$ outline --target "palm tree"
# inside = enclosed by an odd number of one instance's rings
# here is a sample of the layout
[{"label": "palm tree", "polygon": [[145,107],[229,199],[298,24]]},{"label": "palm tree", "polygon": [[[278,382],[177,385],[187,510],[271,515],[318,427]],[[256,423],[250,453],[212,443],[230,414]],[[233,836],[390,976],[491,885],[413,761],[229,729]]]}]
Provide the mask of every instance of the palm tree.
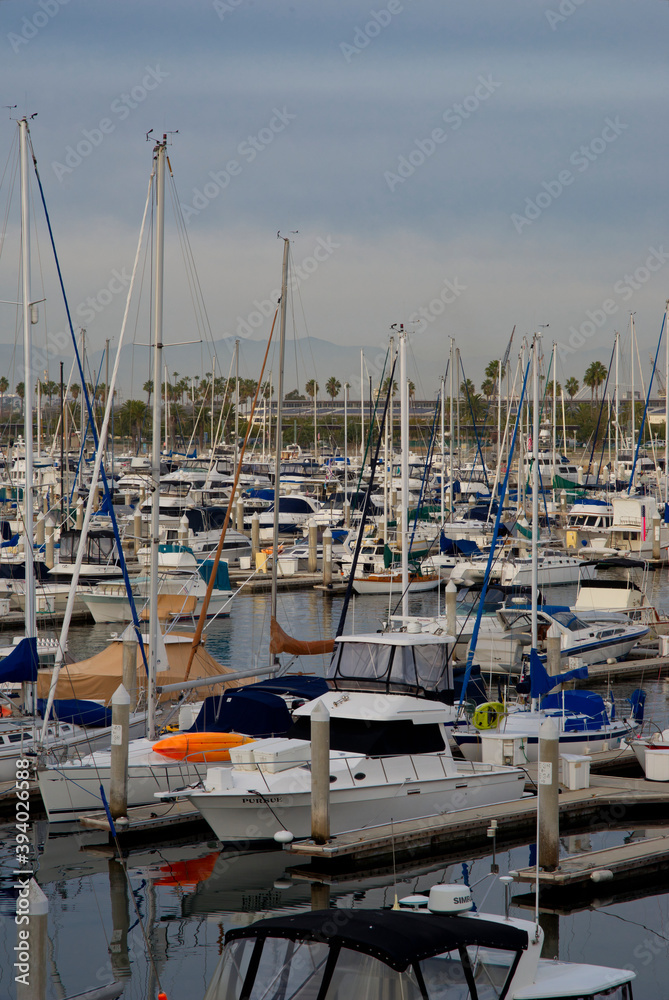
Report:
[{"label": "palm tree", "polygon": [[21,400],[22,404],[22,414],[23,412],[24,401],[25,395],[25,387],[24,382],[19,382],[16,386],[16,393]]},{"label": "palm tree", "polygon": [[597,400],[599,387],[605,380],[607,376],[607,368],[599,361],[593,361],[586,370],[583,381],[591,390],[591,401],[593,394]]},{"label": "palm tree", "polygon": [[414,382],[410,379],[408,382],[408,391],[409,401],[412,402],[415,398],[415,393],[416,391]]},{"label": "palm tree", "polygon": [[4,394],[9,387],[9,383],[6,377],[2,376],[0,379],[0,420],[4,420]]},{"label": "palm tree", "polygon": [[558,399],[562,392],[562,387],[560,382],[558,381],[554,383],[552,379],[550,379],[546,387],[546,393],[548,396],[552,396],[554,387],[555,385],[556,395]]},{"label": "palm tree", "polygon": [[475,386],[472,380],[467,378],[460,384],[460,394],[465,397],[469,396],[473,397],[476,393]]},{"label": "palm tree", "polygon": [[150,407],[151,400],[151,396],[153,392],[153,380],[147,380],[143,386],[143,391],[147,393],[147,408]]},{"label": "palm tree", "polygon": [[[500,361],[496,359],[489,362],[485,370],[485,374],[487,379],[497,380],[500,366]],[[506,372],[506,365],[503,365],[501,373],[503,378]]]},{"label": "palm tree", "polygon": [[316,380],[312,378],[307,382],[305,386],[305,390],[308,396],[312,399],[316,396],[320,388]]},{"label": "palm tree", "polygon": [[[390,384],[390,375],[384,381],[381,387],[380,392],[385,396],[387,395]],[[392,388],[392,393],[393,399],[397,392],[397,382],[393,379]]]},{"label": "palm tree", "polygon": [[495,380],[491,378],[487,378],[481,385],[481,390],[484,395],[489,399],[494,395],[496,389]]},{"label": "palm tree", "polygon": [[341,390],[341,383],[337,380],[335,376],[331,376],[326,383],[326,392],[333,402]]},{"label": "palm tree", "polygon": [[565,387],[571,402],[577,393],[579,389],[580,385],[579,380],[574,377],[569,377],[565,383]]},{"label": "palm tree", "polygon": [[149,406],[140,400],[134,400],[130,399],[125,402],[119,414],[121,424],[121,428],[124,433],[130,433],[133,439],[133,447],[137,449],[143,423],[147,420]]}]

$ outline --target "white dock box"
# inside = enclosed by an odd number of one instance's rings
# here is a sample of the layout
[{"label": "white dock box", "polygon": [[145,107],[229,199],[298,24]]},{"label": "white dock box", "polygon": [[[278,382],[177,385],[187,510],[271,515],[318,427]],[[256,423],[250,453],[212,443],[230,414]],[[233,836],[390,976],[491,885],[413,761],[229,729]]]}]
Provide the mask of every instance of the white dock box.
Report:
[{"label": "white dock box", "polygon": [[240,556],[239,561],[239,566],[240,570],[244,570],[249,571],[251,570],[251,564],[252,560],[250,556]]},{"label": "white dock box", "polygon": [[260,770],[269,773],[275,773],[301,764],[310,763],[311,759],[311,741],[291,739],[276,739],[272,746],[260,745],[262,741],[254,744],[254,758]]},{"label": "white dock box", "polygon": [[233,766],[239,770],[252,771],[257,769],[257,763],[254,754],[255,747],[270,746],[277,742],[277,737],[272,737],[247,743],[241,746],[230,748],[230,759]]},{"label": "white dock box", "polygon": [[645,775],[647,780],[656,781],[669,781],[669,750],[665,749],[652,749],[646,748],[645,753]]},{"label": "white dock box", "polygon": [[563,783],[568,790],[578,790],[590,788],[590,772],[591,758],[583,755],[569,754],[561,754],[562,764],[562,779]]},{"label": "white dock box", "polygon": [[278,575],[285,577],[295,575],[298,571],[298,559],[290,557],[280,557],[278,560]]},{"label": "white dock box", "polygon": [[514,735],[495,732],[489,733],[481,732],[482,756],[482,763],[499,766],[519,766],[527,763],[527,757],[525,751],[526,737],[519,735]]}]

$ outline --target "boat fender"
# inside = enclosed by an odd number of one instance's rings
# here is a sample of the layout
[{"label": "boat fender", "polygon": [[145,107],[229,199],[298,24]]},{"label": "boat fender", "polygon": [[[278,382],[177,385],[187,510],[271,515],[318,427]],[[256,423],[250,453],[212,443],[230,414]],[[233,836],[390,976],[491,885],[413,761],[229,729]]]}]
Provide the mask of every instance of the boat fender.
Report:
[{"label": "boat fender", "polygon": [[486,702],[477,707],[473,715],[472,720],[474,727],[478,730],[487,730],[497,728],[500,720],[505,713],[504,705],[499,702]]}]

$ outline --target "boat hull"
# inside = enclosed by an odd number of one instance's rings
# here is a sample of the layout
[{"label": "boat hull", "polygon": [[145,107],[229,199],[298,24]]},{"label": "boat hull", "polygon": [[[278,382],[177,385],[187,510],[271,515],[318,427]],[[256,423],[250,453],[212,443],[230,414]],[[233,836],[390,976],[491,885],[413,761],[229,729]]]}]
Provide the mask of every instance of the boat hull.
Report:
[{"label": "boat hull", "polygon": [[[330,827],[333,835],[354,831],[386,823],[441,815],[455,811],[519,799],[524,791],[524,773],[516,769],[492,768],[481,764],[478,771],[471,771],[471,765],[458,770],[450,760],[449,773],[445,774],[438,754],[384,759],[358,758],[350,769],[363,777],[348,787],[337,789],[335,782],[330,788]],[[256,787],[234,788],[223,791],[194,791],[187,796],[223,842],[242,842],[272,839],[280,829],[289,830],[297,839],[311,835],[311,804],[310,771],[297,768],[290,784],[278,790],[260,780]],[[379,780],[378,769],[384,767],[388,781]]]}]

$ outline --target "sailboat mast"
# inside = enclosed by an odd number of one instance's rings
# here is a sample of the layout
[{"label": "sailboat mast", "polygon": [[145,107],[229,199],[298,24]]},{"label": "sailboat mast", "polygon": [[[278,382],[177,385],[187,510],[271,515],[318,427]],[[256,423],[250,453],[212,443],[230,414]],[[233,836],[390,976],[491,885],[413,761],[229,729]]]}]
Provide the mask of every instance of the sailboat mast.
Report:
[{"label": "sailboat mast", "polygon": [[665,483],[665,503],[669,503],[669,300],[667,300],[665,306],[665,325],[664,329],[666,354],[665,359],[665,442],[664,457],[665,467],[664,471]]},{"label": "sailboat mast", "polygon": [[454,487],[453,483],[454,471],[454,378],[457,378],[457,374],[454,369],[454,340],[452,336],[450,339],[450,355],[449,366],[450,376],[449,409],[449,502],[450,520],[453,521],[454,493]]},{"label": "sailboat mast", "polygon": [[161,394],[160,390],[162,366],[164,250],[164,201],[166,148],[167,136],[164,134],[162,142],[158,142],[154,149],[156,165],[155,281],[154,299],[153,362],[153,388],[152,467],[151,548],[150,581],[149,661],[147,734],[149,739],[156,739],[155,698],[155,689],[157,674],[158,642],[158,581],[159,559],[160,500],[161,419]]},{"label": "sailboat mast", "polygon": [[619,457],[619,364],[619,349],[620,335],[616,330],[615,337],[615,446],[614,469],[614,483],[618,477]]},{"label": "sailboat mast", "polygon": [[[276,619],[277,609],[278,542],[279,528],[280,481],[282,439],[282,416],[284,385],[284,370],[285,340],[287,309],[287,287],[289,252],[290,241],[284,237],[284,248],[282,270],[280,324],[279,366],[277,385],[276,443],[275,460],[272,567],[271,588],[271,617]],[[270,652],[270,664],[274,661]]]},{"label": "sailboat mast", "polygon": [[26,118],[19,120],[20,140],[22,260],[22,300],[24,347],[24,430],[25,452],[24,520],[25,538],[25,636],[36,637],[35,581],[33,547],[33,427],[33,375],[31,367],[32,352],[30,246],[28,124]]},{"label": "sailboat mast", "polygon": [[402,583],[402,614],[404,618],[408,617],[408,593],[409,583],[408,560],[408,513],[409,509],[408,468],[409,437],[408,390],[408,384],[406,366],[406,335],[403,325],[399,326],[400,375],[401,436],[401,561]]},{"label": "sailboat mast", "polygon": [[630,313],[630,320],[631,342],[630,348],[631,356],[631,452],[633,460],[635,453],[635,380],[634,375],[635,361],[634,356],[635,336],[634,313]]},{"label": "sailboat mast", "polygon": [[540,404],[539,391],[539,362],[540,336],[537,332],[534,337],[533,346],[533,419],[532,442],[532,541],[531,552],[532,556],[531,579],[531,622],[532,648],[536,650],[538,642],[538,561],[539,515],[539,408]]}]

